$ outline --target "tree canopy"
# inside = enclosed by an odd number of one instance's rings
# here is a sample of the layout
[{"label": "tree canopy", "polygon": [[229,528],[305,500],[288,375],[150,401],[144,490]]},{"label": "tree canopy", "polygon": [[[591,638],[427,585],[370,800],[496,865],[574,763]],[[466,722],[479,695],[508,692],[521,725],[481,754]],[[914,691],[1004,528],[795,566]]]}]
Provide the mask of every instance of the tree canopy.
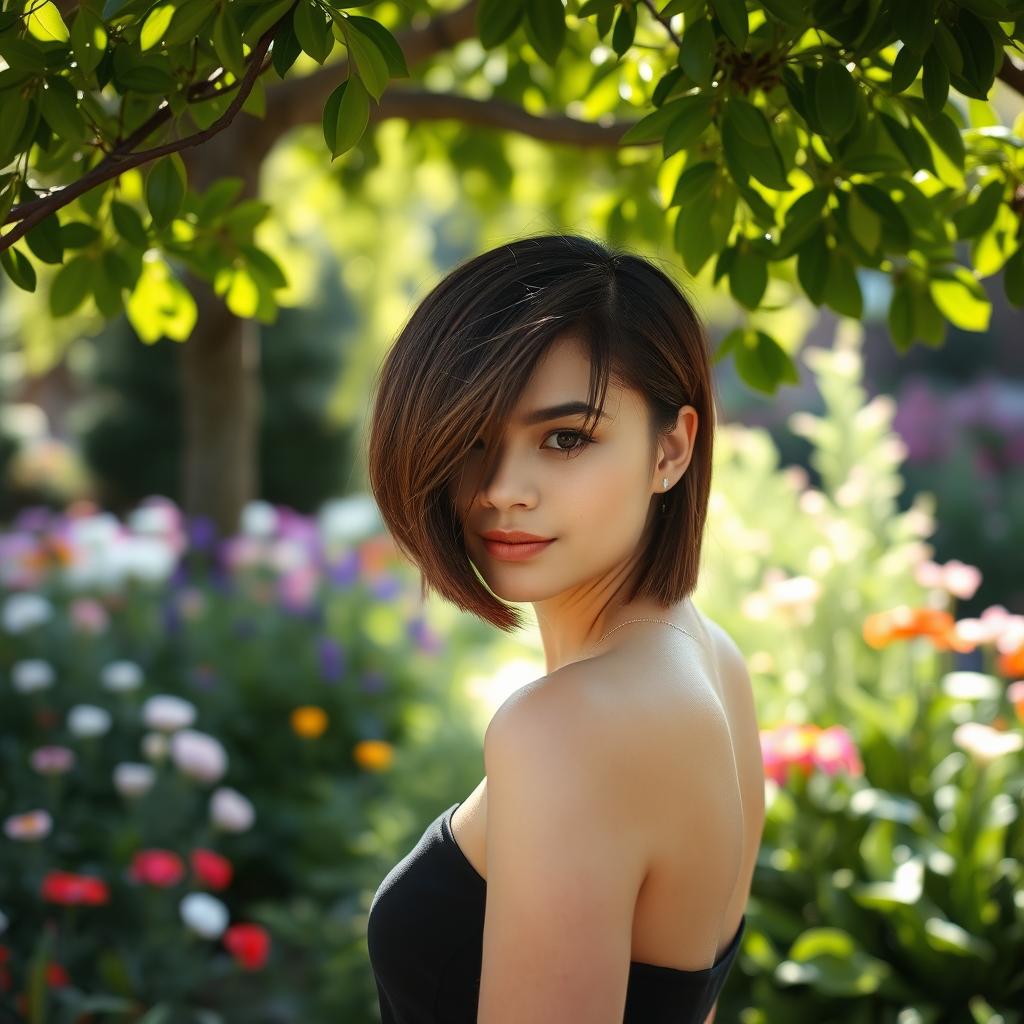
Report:
[{"label": "tree canopy", "polygon": [[[381,117],[450,118],[522,132],[563,144],[622,150],[622,160],[643,168],[686,270],[697,275],[708,263],[743,310],[762,309],[770,277],[789,281],[813,302],[854,318],[863,313],[860,267],[888,274],[892,282],[888,321],[894,345],[942,344],[950,322],[968,330],[985,329],[991,305],[981,279],[1000,272],[1009,302],[1024,305],[1024,246],[1022,242],[1024,115],[1004,125],[990,102],[997,78],[1018,95],[1024,90],[1024,73],[1009,55],[1021,52],[1024,0],[752,0],[584,0],[479,0],[448,11],[423,2],[359,4],[328,0],[84,0],[8,0],[0,17],[0,262],[13,285],[33,291],[38,263],[58,265],[47,295],[52,316],[69,315],[90,300],[105,318],[125,310],[142,340],[190,337],[197,307],[175,269],[178,265],[209,282],[233,315],[268,322],[276,316],[275,292],[288,282],[281,267],[253,241],[254,228],[269,211],[228,161],[214,174],[192,175],[189,160],[245,111],[285,127],[311,115],[308,99],[290,120],[275,113],[305,90],[316,99],[328,161],[365,144],[371,122]],[[766,393],[797,377],[790,356],[767,332],[749,324],[729,333],[716,355],[733,357],[743,380]],[[450,60],[450,89],[423,88],[424,70],[472,37],[485,57],[501,53],[484,74]],[[628,217],[636,178],[629,179],[609,218]]]}]

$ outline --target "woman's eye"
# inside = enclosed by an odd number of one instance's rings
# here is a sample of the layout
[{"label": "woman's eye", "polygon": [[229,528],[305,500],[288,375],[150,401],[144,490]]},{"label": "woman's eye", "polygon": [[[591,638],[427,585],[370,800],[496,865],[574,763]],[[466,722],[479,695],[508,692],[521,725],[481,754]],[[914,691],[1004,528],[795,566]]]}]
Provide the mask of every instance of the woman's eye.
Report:
[{"label": "woman's eye", "polygon": [[553,432],[550,436],[552,438],[561,438],[566,436],[575,439],[575,443],[565,447],[560,446],[556,449],[568,454],[584,447],[592,441],[591,437],[583,432],[575,429],[561,429]]}]

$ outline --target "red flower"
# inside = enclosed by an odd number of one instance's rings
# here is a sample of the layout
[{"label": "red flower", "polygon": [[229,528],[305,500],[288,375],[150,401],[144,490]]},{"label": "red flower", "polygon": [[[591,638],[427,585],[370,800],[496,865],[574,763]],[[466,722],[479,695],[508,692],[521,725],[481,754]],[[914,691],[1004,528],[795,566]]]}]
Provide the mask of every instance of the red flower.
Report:
[{"label": "red flower", "polygon": [[51,870],[44,877],[40,891],[42,898],[47,901],[65,905],[85,904],[90,905],[101,905],[109,902],[109,891],[105,882],[97,878],[63,871]]},{"label": "red flower", "polygon": [[233,876],[233,866],[229,860],[212,850],[197,848],[192,851],[191,858],[192,869],[196,877],[207,887],[216,890],[224,889],[229,885]]},{"label": "red flower", "polygon": [[185,866],[180,856],[172,851],[160,849],[139,850],[135,855],[129,873],[136,881],[162,887],[173,886],[180,882],[185,873]]},{"label": "red flower", "polygon": [[48,962],[47,967],[46,980],[49,987],[62,987],[67,986],[70,982],[70,978],[65,969],[61,964],[54,962]]},{"label": "red flower", "polygon": [[223,944],[245,970],[256,970],[264,966],[269,954],[269,935],[263,927],[256,924],[240,923],[231,926],[224,932]]}]

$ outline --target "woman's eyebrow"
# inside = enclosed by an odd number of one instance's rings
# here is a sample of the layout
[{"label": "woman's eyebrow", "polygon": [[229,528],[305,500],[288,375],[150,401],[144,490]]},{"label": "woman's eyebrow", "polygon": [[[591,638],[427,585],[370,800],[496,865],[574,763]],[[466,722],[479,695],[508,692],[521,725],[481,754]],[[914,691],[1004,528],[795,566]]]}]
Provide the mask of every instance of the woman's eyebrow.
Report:
[{"label": "woman's eyebrow", "polygon": [[581,414],[595,414],[600,418],[607,418],[607,414],[598,410],[583,400],[573,400],[556,405],[531,411],[522,417],[520,422],[524,425],[531,425],[558,418]]}]

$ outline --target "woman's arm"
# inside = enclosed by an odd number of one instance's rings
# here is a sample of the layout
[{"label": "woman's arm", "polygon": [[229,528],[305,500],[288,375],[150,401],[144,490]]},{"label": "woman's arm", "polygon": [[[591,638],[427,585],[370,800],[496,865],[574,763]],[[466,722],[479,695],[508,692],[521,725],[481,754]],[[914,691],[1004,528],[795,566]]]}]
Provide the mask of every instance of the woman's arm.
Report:
[{"label": "woman's arm", "polygon": [[711,1010],[704,1022],[704,1024],[713,1024],[717,1009],[717,1000],[713,1005]]}]

